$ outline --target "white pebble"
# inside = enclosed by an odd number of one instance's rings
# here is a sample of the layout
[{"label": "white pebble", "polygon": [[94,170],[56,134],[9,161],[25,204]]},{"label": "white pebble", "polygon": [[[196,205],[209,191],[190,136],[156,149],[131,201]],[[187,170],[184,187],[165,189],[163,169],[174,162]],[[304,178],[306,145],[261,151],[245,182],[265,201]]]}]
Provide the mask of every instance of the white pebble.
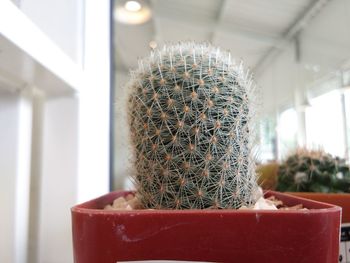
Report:
[{"label": "white pebble", "polygon": [[278,210],[276,206],[271,202],[270,201],[265,199],[262,197],[260,198],[259,198],[257,202],[255,204],[253,208],[253,210]]},{"label": "white pebble", "polygon": [[115,201],[114,199],[113,206],[115,208],[119,208],[126,207],[127,203],[125,199],[122,197],[117,198]]}]

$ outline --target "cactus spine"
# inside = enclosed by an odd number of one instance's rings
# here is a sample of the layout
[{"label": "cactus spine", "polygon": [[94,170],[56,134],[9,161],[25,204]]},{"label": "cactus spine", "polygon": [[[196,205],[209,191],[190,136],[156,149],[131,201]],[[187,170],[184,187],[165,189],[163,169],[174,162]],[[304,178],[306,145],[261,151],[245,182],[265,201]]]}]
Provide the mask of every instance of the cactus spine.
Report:
[{"label": "cactus spine", "polygon": [[131,91],[128,110],[132,145],[134,152],[134,164],[136,171],[134,178],[140,199],[145,208],[174,209],[237,208],[255,203],[257,187],[253,149],[253,121],[254,109],[252,105],[255,85],[250,74],[244,70],[242,63],[237,64],[230,59],[230,54],[206,44],[198,44],[190,42],[177,44],[152,52],[149,58],[140,61],[138,69],[133,72],[128,87]]}]

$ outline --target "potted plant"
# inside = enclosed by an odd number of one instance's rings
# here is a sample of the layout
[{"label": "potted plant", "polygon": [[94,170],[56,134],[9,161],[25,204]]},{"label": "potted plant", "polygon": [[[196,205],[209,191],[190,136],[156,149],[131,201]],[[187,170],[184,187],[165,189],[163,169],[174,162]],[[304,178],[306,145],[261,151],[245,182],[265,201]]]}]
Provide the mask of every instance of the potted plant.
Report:
[{"label": "potted plant", "polygon": [[292,194],[318,201],[325,202],[337,205],[343,207],[342,216],[342,223],[350,223],[350,169],[345,160],[338,157],[334,157],[322,150],[318,150],[298,149],[296,152],[288,156],[279,166],[277,180],[278,181],[276,190],[284,192],[292,192]]},{"label": "potted plant", "polygon": [[[131,91],[129,103],[129,119],[134,158],[136,192],[115,192],[72,208],[73,243],[75,263],[110,262],[130,260],[153,260],[158,259],[227,262],[337,262],[339,245],[340,211],[338,207],[274,192],[265,193],[266,197],[274,195],[288,206],[301,204],[307,209],[299,210],[255,210],[251,209],[237,210],[242,207],[251,207],[261,196],[256,179],[254,153],[254,102],[255,86],[251,77],[241,63],[232,62],[229,54],[206,44],[180,43],[152,53],[150,57],[140,62],[139,69],[132,73],[132,78],[128,86]],[[131,194],[136,196],[143,209],[110,211],[102,209],[122,195],[127,198]]]},{"label": "potted plant", "polygon": [[282,191],[292,192],[293,195],[318,201],[333,204],[342,207],[342,222],[340,250],[339,262],[346,262],[350,260],[349,256],[346,260],[347,254],[346,244],[350,241],[349,231],[350,227],[350,169],[345,160],[338,157],[334,157],[322,150],[316,150],[298,149],[296,152],[288,156],[284,162],[279,166],[277,180],[277,190]]}]

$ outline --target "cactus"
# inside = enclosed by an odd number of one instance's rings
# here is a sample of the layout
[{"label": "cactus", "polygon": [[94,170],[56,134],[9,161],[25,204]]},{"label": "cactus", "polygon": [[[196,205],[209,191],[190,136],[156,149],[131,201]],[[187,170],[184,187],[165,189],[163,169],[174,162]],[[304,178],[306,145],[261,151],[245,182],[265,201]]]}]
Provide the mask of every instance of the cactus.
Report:
[{"label": "cactus", "polygon": [[281,191],[304,192],[350,192],[350,172],[349,167],[344,161],[338,157],[334,157],[321,150],[315,151],[300,149],[294,153],[287,157],[287,159],[280,165],[278,175],[278,181],[277,190]]},{"label": "cactus", "polygon": [[128,112],[132,146],[134,151],[134,166],[136,171],[134,177],[137,193],[144,208],[171,209],[236,208],[253,204],[257,198],[257,186],[255,170],[253,124],[254,109],[253,104],[255,85],[251,76],[243,67],[242,63],[237,64],[231,60],[230,54],[207,44],[198,44],[190,42],[177,44],[165,47],[161,50],[154,50],[149,57],[140,61],[138,70],[131,72],[132,76],[127,87],[131,90]]}]

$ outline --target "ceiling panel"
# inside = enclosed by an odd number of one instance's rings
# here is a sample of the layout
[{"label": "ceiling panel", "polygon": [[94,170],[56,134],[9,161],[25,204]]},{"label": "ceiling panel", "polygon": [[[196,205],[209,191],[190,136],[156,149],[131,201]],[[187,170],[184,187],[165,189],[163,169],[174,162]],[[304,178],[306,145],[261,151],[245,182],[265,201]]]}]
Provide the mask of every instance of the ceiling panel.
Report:
[{"label": "ceiling panel", "polygon": [[211,30],[205,27],[202,27],[195,24],[190,24],[183,21],[175,21],[177,20],[163,18],[159,24],[157,31],[157,39],[166,42],[174,42],[190,40],[195,41],[208,41],[211,35]]},{"label": "ceiling panel", "polygon": [[154,32],[153,20],[141,25],[126,25],[117,23],[114,37],[115,41],[115,48],[116,66],[118,71],[124,71],[136,67],[138,58],[143,57],[150,51],[149,42],[153,40]]},{"label": "ceiling panel", "polygon": [[237,35],[233,34],[226,34],[219,31],[216,35],[216,43],[222,48],[230,51],[233,57],[238,60],[242,59],[247,67],[253,68],[259,59],[270,47],[268,44],[265,44],[258,41],[254,41],[251,39],[243,37],[237,33]]},{"label": "ceiling panel", "polygon": [[178,18],[175,20],[181,20],[182,17],[190,16],[195,17],[200,20],[216,20],[218,12],[220,11],[223,0],[153,0],[152,3],[153,8],[155,11],[156,15],[161,16],[159,17],[170,15],[171,17],[175,16]]},{"label": "ceiling panel", "polygon": [[249,66],[254,67],[259,59],[281,39],[287,30],[315,0],[208,0],[150,0],[149,3],[153,13],[152,19],[144,25],[132,26],[127,26],[117,23],[115,27],[116,41],[116,52],[117,67],[121,70],[136,66],[137,57],[144,57],[149,51],[149,44],[150,40],[156,40],[160,47],[162,43],[184,41],[184,40],[207,41],[230,50],[235,57],[243,58]]},{"label": "ceiling panel", "polygon": [[226,6],[222,15],[222,21],[225,23],[234,24],[247,29],[265,33],[269,35],[282,35],[286,30],[302,13],[314,0],[263,0],[265,1],[257,0],[247,0],[243,1],[239,0],[231,0],[225,2]]}]

